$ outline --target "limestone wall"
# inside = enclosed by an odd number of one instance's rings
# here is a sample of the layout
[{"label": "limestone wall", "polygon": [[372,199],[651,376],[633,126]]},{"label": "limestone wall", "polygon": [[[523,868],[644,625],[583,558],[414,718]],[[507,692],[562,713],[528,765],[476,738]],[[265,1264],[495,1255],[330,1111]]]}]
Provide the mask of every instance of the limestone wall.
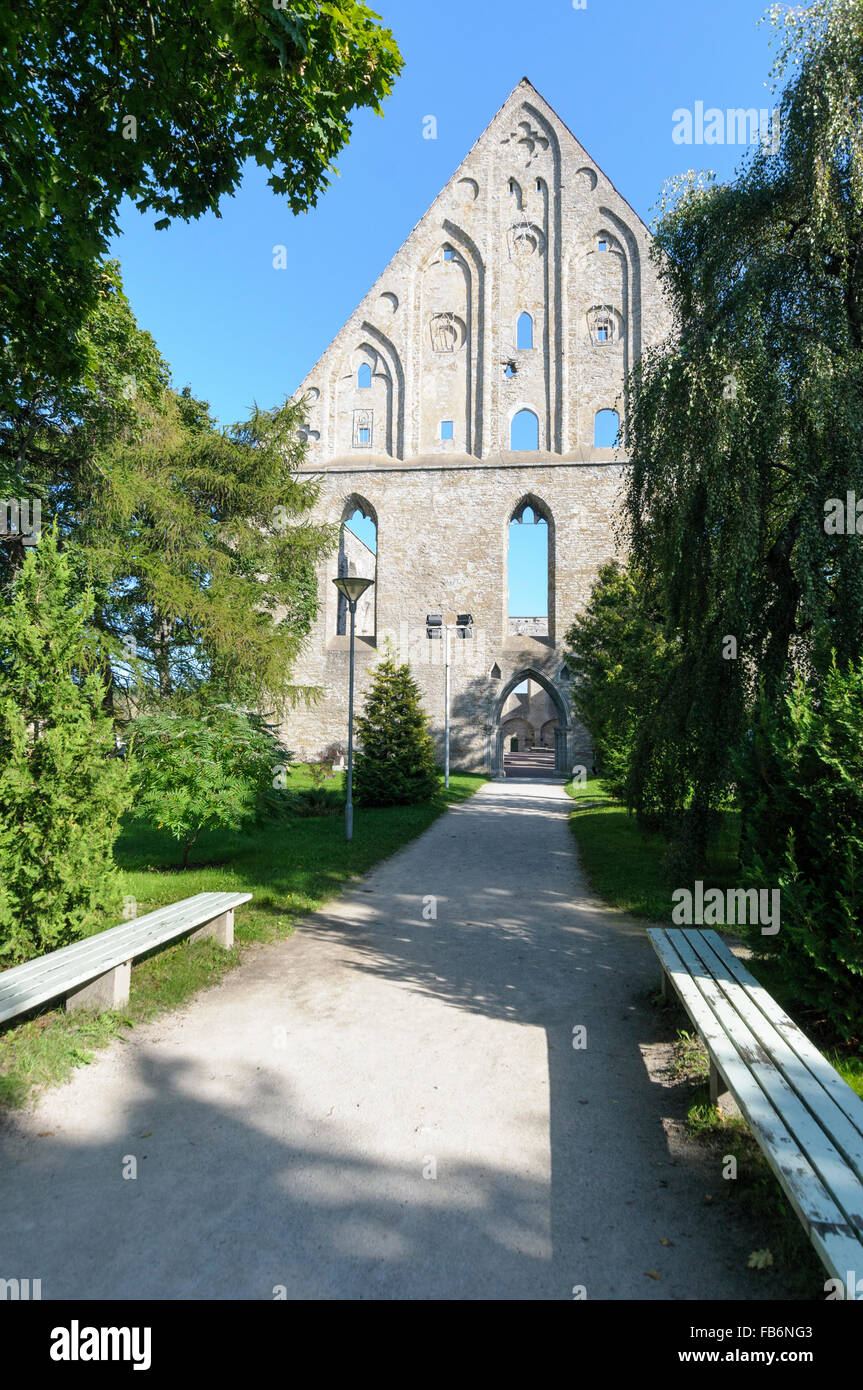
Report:
[{"label": "limestone wall", "polygon": [[[668,334],[668,317],[650,255],[649,231],[549,105],[524,78],[299,388],[308,410],[306,469],[322,479],[316,517],[342,522],[358,508],[377,523],[376,585],[368,596],[356,654],[360,704],[376,654],[388,639],[413,668],[439,741],[444,723],[444,644],[426,637],[425,614],[471,612],[474,640],[452,640],[452,765],[494,771],[500,764],[502,713],[508,694],[528,674],[549,693],[548,737],[556,717],[559,770],[591,761],[590,741],[571,713],[562,646],[565,630],[586,603],[599,566],[615,553],[619,499],[628,461],[620,449],[593,446],[596,412],[613,409],[625,418],[624,376],[646,347]],[[319,706],[288,716],[288,743],[307,757],[346,735],[348,652],[332,581],[340,560],[335,554],[319,571],[319,618],[296,671],[297,681],[321,687]],[[506,567],[509,521],[526,502],[549,526],[549,618],[514,623],[509,617]],[[513,417],[524,411],[537,436],[526,444],[512,434]]]},{"label": "limestone wall", "polygon": [[[562,638],[577,611],[585,607],[598,566],[614,554],[613,526],[624,470],[619,466],[537,462],[532,459],[517,464],[461,469],[419,464],[388,470],[325,472],[316,514],[337,521],[359,496],[378,522],[377,581],[373,590],[376,637],[356,639],[357,688],[361,699],[377,652],[389,638],[401,657],[410,661],[438,736],[443,727],[445,642],[428,640],[425,621],[429,612],[472,613],[474,639],[451,638],[452,667],[453,764],[480,770],[489,767],[489,742],[503,705],[502,694],[527,676],[544,677],[568,709],[568,684],[563,663]],[[288,720],[288,745],[304,756],[314,756],[326,745],[346,735],[348,687],[348,639],[337,634],[336,554],[319,574],[319,617],[296,673],[303,682],[322,687],[322,701],[315,709],[293,711]],[[550,632],[546,639],[510,633],[506,570],[510,516],[527,492],[549,514]],[[590,744],[583,728],[573,725],[566,759],[590,765]]]}]

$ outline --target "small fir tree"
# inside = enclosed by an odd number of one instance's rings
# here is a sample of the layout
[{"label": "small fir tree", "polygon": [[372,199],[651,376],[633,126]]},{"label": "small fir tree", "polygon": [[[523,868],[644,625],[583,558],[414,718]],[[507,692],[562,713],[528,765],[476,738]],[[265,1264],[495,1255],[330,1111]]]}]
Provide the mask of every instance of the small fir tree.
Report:
[{"label": "small fir tree", "polygon": [[356,722],[361,749],[354,762],[354,798],[358,805],[376,806],[416,804],[429,801],[438,790],[440,778],[436,763],[434,744],[428,728],[428,721],[420,703],[420,692],[407,664],[398,665],[392,652],[388,652],[377,667],[362,715]]},{"label": "small fir tree", "polygon": [[94,604],[89,594],[76,602],[67,559],[58,551],[56,532],[44,534],[38,547],[30,550],[15,582],[10,602],[0,613],[0,957],[7,966],[68,944],[84,934],[103,912],[119,910],[122,891],[112,852],[122,814],[130,802],[129,769],[116,751],[112,722],[103,707],[105,694],[95,634],[89,624]]}]

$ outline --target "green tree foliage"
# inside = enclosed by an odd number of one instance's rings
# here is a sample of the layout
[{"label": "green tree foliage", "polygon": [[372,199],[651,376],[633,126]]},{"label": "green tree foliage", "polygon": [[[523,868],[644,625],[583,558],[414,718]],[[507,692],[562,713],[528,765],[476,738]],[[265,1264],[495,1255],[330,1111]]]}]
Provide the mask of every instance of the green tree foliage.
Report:
[{"label": "green tree foliage", "polygon": [[29,550],[8,603],[0,609],[0,956],[7,966],[67,944],[85,933],[102,912],[118,909],[121,894],[111,850],[130,797],[128,768],[116,754],[112,722],[102,711],[104,692],[99,672],[97,638],[91,626],[92,600],[76,600],[68,560],[58,550],[55,532],[45,532],[38,546]]},{"label": "green tree foliage", "polygon": [[317,495],[317,484],[295,472],[304,454],[297,436],[303,419],[301,406],[294,402],[270,411],[256,409],[249,420],[224,432],[215,428],[201,403],[168,394],[147,421],[144,437],[130,446],[118,445],[101,461],[102,483],[94,505],[83,510],[71,544],[98,596],[100,627],[137,657],[136,675],[161,699],[188,695],[197,701],[224,698],[250,704],[297,698],[300,692],[291,685],[290,669],[317,611],[316,561],[336,543],[337,528],[314,524],[306,515]]},{"label": "green tree foliage", "polygon": [[[632,797],[637,809],[658,763],[680,766],[679,847],[683,859],[702,860],[712,816],[731,783],[731,758],[744,732],[760,679],[768,699],[780,700],[795,669],[817,680],[834,648],[841,662],[857,658],[863,646],[863,549],[856,537],[828,535],[824,526],[826,503],[852,489],[863,497],[863,11],[858,0],[817,0],[803,11],[778,7],[772,16],[782,35],[774,76],[791,75],[779,99],[778,144],[757,148],[729,186],[691,175],[669,200],[657,230],[656,255],[673,314],[674,337],[646,355],[632,382],[624,439],[633,461],[628,499],[634,562],[656,585],[670,652],[651,713],[638,731]],[[728,659],[726,637],[736,638],[737,658]]]},{"label": "green tree foliage", "polygon": [[407,664],[398,664],[393,654],[388,652],[377,666],[365,702],[363,714],[357,719],[357,733],[361,748],[354,761],[354,798],[358,805],[379,806],[422,803],[430,800],[438,790],[440,778],[436,765],[434,745],[420,701],[420,692]]},{"label": "green tree foliage", "polygon": [[758,927],[749,928],[750,945],[759,954],[772,959],[796,998],[816,1009],[846,1041],[863,1037],[863,662],[842,669],[832,664],[818,695],[799,677],[778,710],[764,693],[758,701],[752,734],[738,760],[740,791],[748,808],[741,857],[754,882],[781,888],[781,926],[776,935],[762,936]]},{"label": "green tree foliage", "polygon": [[[169,386],[170,373],[151,336],[138,326],[122,287],[119,265],[112,260],[99,267],[94,303],[79,333],[79,344],[85,364],[77,378],[63,381],[45,374],[24,397],[0,411],[0,496],[40,500],[43,516],[57,520],[62,543],[67,543],[88,504],[97,505],[106,453],[120,442],[129,445],[145,437],[148,415],[158,411]],[[21,538],[11,534],[0,537],[0,585],[6,584],[24,559]]]},{"label": "green tree foliage", "polygon": [[[84,343],[89,363],[87,379],[73,386],[48,385],[0,428],[0,464],[8,496],[40,499],[44,517],[54,519],[82,589],[90,584],[96,599],[95,624],[103,635],[109,705],[114,708],[117,691],[142,683],[159,697],[229,698],[251,703],[296,697],[289,669],[314,616],[317,594],[316,561],[336,543],[336,528],[314,525],[306,514],[317,493],[312,480],[296,473],[304,457],[302,403],[293,402],[271,411],[255,410],[248,420],[227,430],[217,429],[204,403],[169,389],[167,367],[148,334],[139,329],[123,292],[116,264],[104,266],[98,301],[87,321]],[[8,536],[0,547],[0,580],[8,582],[24,555],[21,537]]]},{"label": "green tree foliage", "polygon": [[651,709],[664,651],[660,622],[634,572],[612,562],[601,567],[585,612],[577,617],[565,635],[565,660],[573,678],[571,702],[591,735],[598,767],[615,795],[624,796],[637,726]]},{"label": "green tree foliage", "polygon": [[286,751],[265,721],[260,717],[225,705],[212,707],[193,717],[165,709],[138,717],[131,726],[135,761],[135,814],[160,829],[164,827],[183,844],[182,868],[188,867],[189,852],[203,829],[226,828],[237,830],[259,818],[265,800],[285,765]]},{"label": "green tree foliage", "polygon": [[156,227],[219,210],[221,199],[237,190],[247,160],[271,170],[269,184],[296,213],[314,205],[350,135],[352,113],[360,108],[380,112],[403,62],[391,34],[361,0],[214,0],[192,7],[178,0],[112,0],[27,0],[0,13],[0,119],[3,129],[0,172],[4,194],[0,239],[0,406],[32,395],[44,377],[59,381],[79,377],[83,358],[75,336],[95,298],[99,260],[117,229],[117,209],[125,195],[143,212],[157,213]]}]

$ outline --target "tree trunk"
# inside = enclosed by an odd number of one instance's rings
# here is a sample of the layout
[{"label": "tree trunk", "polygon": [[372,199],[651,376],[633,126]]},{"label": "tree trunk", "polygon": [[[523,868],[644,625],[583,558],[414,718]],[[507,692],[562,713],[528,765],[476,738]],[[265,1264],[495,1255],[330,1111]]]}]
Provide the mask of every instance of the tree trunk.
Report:
[{"label": "tree trunk", "polygon": [[154,632],[153,644],[154,664],[158,676],[160,697],[165,700],[169,699],[173,691],[170,669],[171,639],[173,621],[154,608],[153,618]]}]

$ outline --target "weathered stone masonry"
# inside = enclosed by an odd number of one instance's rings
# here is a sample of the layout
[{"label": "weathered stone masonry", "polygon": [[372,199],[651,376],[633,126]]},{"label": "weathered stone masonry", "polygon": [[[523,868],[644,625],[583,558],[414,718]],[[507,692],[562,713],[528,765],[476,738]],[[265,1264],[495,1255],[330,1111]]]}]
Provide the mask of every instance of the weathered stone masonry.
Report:
[{"label": "weathered stone masonry", "polygon": [[[502,758],[501,713],[511,690],[529,675],[547,690],[558,719],[557,764],[560,771],[590,759],[589,737],[572,717],[562,653],[563,632],[586,602],[599,566],[615,553],[616,514],[627,461],[620,449],[594,447],[594,419],[599,410],[625,411],[624,378],[643,350],[667,334],[667,315],[649,253],[650,233],[542,97],[523,79],[298,390],[308,403],[308,470],[322,479],[315,517],[342,521],[359,508],[378,525],[374,598],[356,643],[358,701],[386,638],[412,665],[437,737],[443,737],[444,644],[426,638],[426,613],[473,614],[474,640],[452,640],[452,765],[497,772]],[[322,687],[323,699],[315,709],[292,711],[285,724],[288,744],[300,756],[313,757],[347,735],[348,639],[339,633],[338,595],[331,581],[339,569],[335,554],[320,569],[320,613],[296,672],[297,680]],[[547,638],[510,633],[506,566],[509,521],[526,499],[549,526],[549,614]],[[511,448],[512,417],[525,409],[535,415],[538,448],[529,452]],[[532,319],[532,347],[518,347],[517,322],[526,313]],[[340,562],[364,562],[349,538]]]}]

